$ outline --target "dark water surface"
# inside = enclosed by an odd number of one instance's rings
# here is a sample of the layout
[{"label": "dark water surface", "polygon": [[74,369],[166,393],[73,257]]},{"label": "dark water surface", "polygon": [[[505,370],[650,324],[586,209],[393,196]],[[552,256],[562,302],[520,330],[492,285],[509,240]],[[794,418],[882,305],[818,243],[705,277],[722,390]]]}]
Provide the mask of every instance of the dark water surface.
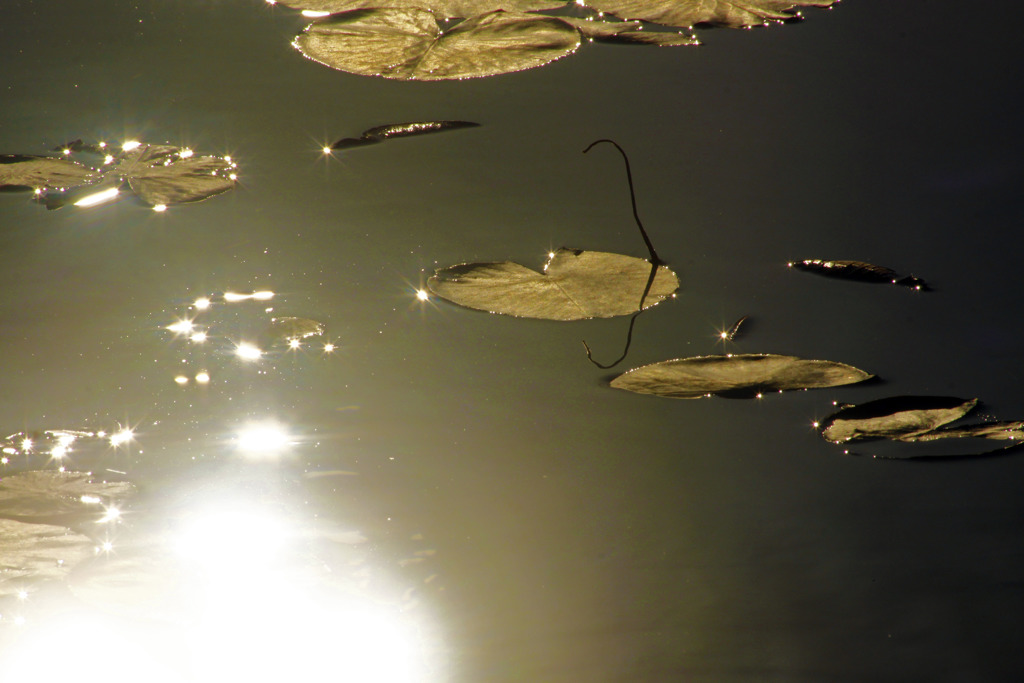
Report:
[{"label": "dark water surface", "polygon": [[[288,44],[309,20],[261,2],[202,0],[5,0],[0,7],[0,154],[41,154],[73,138],[167,142],[238,160],[239,187],[223,196],[157,213],[134,201],[48,212],[25,194],[0,194],[0,356],[3,360],[0,431],[135,428],[131,446],[74,450],[64,465],[134,482],[139,489],[113,539],[114,549],[68,582],[0,605],[0,663],[32,680],[115,680],[117,673],[140,680],[623,681],[1009,681],[1024,677],[1019,635],[1024,627],[1024,455],[936,463],[849,457],[811,429],[834,405],[906,394],[978,397],[985,416],[1024,420],[1020,307],[1024,163],[1018,30],[1006,17],[946,0],[918,3],[847,0],[831,11],[807,10],[803,23],[747,31],[703,30],[700,49],[591,45],[542,69],[464,82],[410,83],[348,75],[306,60]],[[880,375],[882,382],[743,400],[669,400],[612,390],[583,354],[582,338],[605,360],[621,351],[626,319],[557,323],[490,315],[414,296],[435,267],[508,258],[538,268],[550,249],[565,246],[647,256],[632,220],[620,159],[611,148],[582,149],[607,136],[630,153],[641,216],[660,254],[681,277],[680,295],[638,318],[631,355],[619,370],[671,358],[722,352],[715,333],[748,314],[749,326],[728,349],[843,361]],[[787,269],[788,260],[860,259],[926,278],[934,293],[832,280]],[[277,314],[323,321],[325,336],[248,364],[229,351]],[[322,156],[321,146],[387,122],[471,120],[483,125]],[[254,423],[276,425],[290,444],[253,459],[237,434]],[[193,315],[223,335],[201,349],[163,328]],[[275,298],[189,309],[198,296],[273,290]],[[11,459],[4,474],[56,466],[34,454]],[[180,563],[197,562],[203,583],[180,585]]]}]

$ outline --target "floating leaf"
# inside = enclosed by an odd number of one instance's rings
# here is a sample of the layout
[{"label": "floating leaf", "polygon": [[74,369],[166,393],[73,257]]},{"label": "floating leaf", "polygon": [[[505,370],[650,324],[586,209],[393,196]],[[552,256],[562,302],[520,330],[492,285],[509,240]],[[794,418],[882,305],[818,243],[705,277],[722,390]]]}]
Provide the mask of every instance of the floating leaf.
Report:
[{"label": "floating leaf", "polygon": [[914,276],[901,277],[894,271],[888,268],[858,261],[809,259],[787,263],[789,267],[829,277],[872,283],[889,283],[908,287],[918,291],[926,291],[930,289],[924,281]]},{"label": "floating leaf", "polygon": [[[556,320],[575,320],[599,317],[612,317],[636,313],[651,272],[651,263],[643,259],[610,253],[561,248],[550,257],[542,273],[513,262],[463,264],[437,270],[427,283],[431,292],[445,299],[470,308],[515,316]],[[678,277],[666,267],[660,265],[644,302],[646,309],[671,296],[679,287]]]},{"label": "floating leaf", "polygon": [[41,190],[71,187],[91,183],[101,175],[95,170],[69,159],[40,156],[14,155],[0,155],[0,189],[18,189],[25,188]]},{"label": "floating leaf", "polygon": [[830,361],[801,359],[796,357],[768,354],[732,354],[721,356],[707,356],[670,360],[644,366],[629,371],[612,380],[611,387],[635,392],[673,398],[700,398],[714,395],[739,398],[748,398],[758,396],[765,392],[832,387],[860,382],[873,377],[868,373],[848,365]]},{"label": "floating leaf", "polygon": [[29,187],[36,190],[40,201],[52,209],[67,205],[90,206],[119,198],[122,187],[126,184],[144,201],[158,208],[172,204],[197,201],[225,192],[234,186],[236,165],[229,157],[195,156],[191,150],[168,145],[128,144],[117,154],[107,154],[105,147],[84,144],[77,140],[62,147],[66,156],[74,151],[105,155],[99,168],[91,168],[70,159],[32,156],[0,156],[0,187]]},{"label": "floating leaf", "polygon": [[780,22],[800,17],[795,8],[810,6],[828,7],[837,0],[585,0],[585,4],[593,9],[625,19],[639,19],[667,26],[689,27],[698,24],[708,24],[733,28],[743,28],[765,24],[771,21]]},{"label": "floating leaf", "polygon": [[720,332],[719,336],[722,341],[734,341],[744,324],[749,318],[749,316],[743,316],[735,322],[729,329]]},{"label": "floating leaf", "polygon": [[0,481],[0,518],[26,519],[51,521],[71,516],[94,515],[98,518],[103,514],[102,505],[130,496],[135,488],[128,482],[104,482],[88,472],[30,471],[3,477]]},{"label": "floating leaf", "polygon": [[7,519],[0,519],[0,597],[16,595],[23,591],[28,583],[63,578],[72,567],[95,555],[95,542],[86,536],[76,533],[65,527],[46,524],[29,523]]},{"label": "floating leaf", "polygon": [[886,398],[857,405],[846,405],[820,423],[821,436],[834,443],[843,443],[855,440],[876,439],[890,439],[900,441],[916,441],[940,427],[961,418],[976,407],[978,400],[952,397],[917,396],[902,396]]},{"label": "floating leaf", "polygon": [[580,43],[579,31],[559,19],[517,12],[494,11],[470,18],[443,32],[433,13],[418,9],[364,9],[334,15],[311,24],[294,41],[294,46],[309,58],[336,69],[362,75],[372,75],[401,80],[443,80],[490,76],[541,66],[575,51]]},{"label": "floating leaf", "polygon": [[525,12],[558,8],[565,4],[564,0],[373,0],[372,4],[364,0],[277,0],[276,4],[291,8],[317,12],[326,12],[332,14],[363,9],[371,5],[376,8],[409,9],[417,9],[429,11],[440,17],[448,18],[473,16],[497,10]]},{"label": "floating leaf", "polygon": [[339,140],[331,145],[330,149],[343,149],[377,143],[390,138],[411,136],[447,130],[480,126],[478,123],[463,121],[436,121],[432,122],[415,122],[385,125],[371,128],[363,132],[359,138],[346,138]]}]

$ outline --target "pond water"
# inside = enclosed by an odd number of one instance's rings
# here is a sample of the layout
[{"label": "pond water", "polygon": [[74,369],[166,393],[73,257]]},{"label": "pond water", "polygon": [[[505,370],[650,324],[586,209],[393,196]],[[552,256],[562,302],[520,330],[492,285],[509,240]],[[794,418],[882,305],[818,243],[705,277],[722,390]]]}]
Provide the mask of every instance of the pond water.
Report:
[{"label": "pond water", "polygon": [[[311,20],[257,0],[5,1],[0,9],[0,154],[42,155],[71,140],[169,144],[232,159],[239,169],[233,190],[157,213],[136,199],[49,211],[25,193],[0,193],[0,355],[3,359],[0,436],[10,436],[1,485],[30,470],[90,471],[115,486],[104,513],[28,517],[0,495],[0,517],[22,517],[8,537],[42,522],[73,529],[86,559],[65,573],[61,553],[7,541],[1,548],[0,663],[4,680],[141,680],[580,681],[997,681],[1024,676],[1017,636],[1024,625],[1023,455],[906,461],[868,457],[982,452],[1004,442],[831,445],[812,427],[842,404],[906,395],[978,398],[980,419],[1024,420],[1019,292],[1024,168],[1018,31],[1006,19],[947,0],[927,4],[848,0],[829,10],[807,8],[803,22],[749,30],[701,29],[699,48],[590,44],[542,68],[465,81],[407,82],[347,74],[305,58],[289,44]],[[537,269],[559,246],[648,257],[631,212],[622,159],[610,145],[581,151],[601,137],[615,140],[629,154],[639,214],[661,259],[680,276],[678,295],[637,317],[628,357],[612,371],[589,364],[581,340],[606,364],[622,353],[628,317],[561,322],[495,315],[416,295],[437,267],[509,259]],[[670,399],[611,389],[608,380],[628,369],[669,359],[723,353],[773,353],[848,363],[880,377],[869,383],[751,398]],[[858,259],[926,279],[932,292],[826,278],[786,267],[802,259]],[[323,146],[383,124],[446,119],[481,125],[325,153]],[[732,342],[718,337],[743,315],[750,317]]]}]

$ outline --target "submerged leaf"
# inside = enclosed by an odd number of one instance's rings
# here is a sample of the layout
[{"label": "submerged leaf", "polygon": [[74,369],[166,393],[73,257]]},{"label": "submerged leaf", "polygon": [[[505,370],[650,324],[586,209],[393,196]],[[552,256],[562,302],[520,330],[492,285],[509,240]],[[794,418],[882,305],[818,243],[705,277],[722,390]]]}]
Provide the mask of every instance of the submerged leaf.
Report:
[{"label": "submerged leaf", "polygon": [[293,44],[304,55],[327,66],[351,73],[405,80],[441,80],[491,76],[541,66],[575,51],[581,42],[578,31],[560,19],[517,12],[494,11],[469,18],[447,31],[442,31],[433,13],[419,9],[363,9],[335,15],[309,25]]},{"label": "submerged leaf", "polygon": [[330,149],[343,149],[377,143],[387,139],[398,137],[405,137],[447,130],[478,126],[481,124],[465,121],[434,121],[432,122],[415,122],[385,125],[371,128],[363,132],[359,138],[346,138],[339,140],[331,145]]},{"label": "submerged leaf", "polygon": [[821,423],[820,428],[822,437],[834,443],[843,443],[855,440],[876,439],[889,439],[901,441],[930,440],[921,438],[942,426],[961,418],[976,407],[978,400],[952,397],[917,396],[902,396],[886,398],[857,405],[844,406]]},{"label": "submerged leaf", "polygon": [[795,8],[810,6],[828,7],[837,0],[585,0],[586,5],[598,11],[608,13],[624,19],[640,19],[667,26],[689,27],[698,24],[709,24],[733,28],[743,28],[765,24],[770,21],[785,21],[800,17]]},{"label": "submerged leaf", "polygon": [[889,283],[907,287],[920,291],[929,291],[928,285],[921,279],[913,276],[901,277],[894,271],[888,268],[858,261],[846,260],[832,260],[809,259],[787,263],[789,267],[830,277],[869,283]]},{"label": "submerged leaf", "polygon": [[628,371],[611,381],[611,387],[635,392],[673,398],[700,398],[714,395],[738,398],[752,398],[766,392],[832,387],[860,382],[873,377],[870,373],[842,363],[770,354],[732,354],[721,356],[707,356],[670,360],[644,366]]},{"label": "submerged leaf", "polygon": [[0,518],[0,598],[19,594],[30,583],[63,578],[71,568],[94,555],[95,543],[88,537],[74,532],[65,527],[46,524],[38,524]]},{"label": "submerged leaf", "polygon": [[[651,263],[645,260],[617,254],[561,248],[550,257],[542,273],[513,262],[480,263],[464,264],[438,270],[428,281],[427,286],[437,296],[470,308],[515,316],[556,320],[575,320],[599,317],[605,318],[636,313],[651,274]],[[644,302],[644,309],[655,305],[674,293],[679,287],[678,277],[668,267],[660,266]]]}]

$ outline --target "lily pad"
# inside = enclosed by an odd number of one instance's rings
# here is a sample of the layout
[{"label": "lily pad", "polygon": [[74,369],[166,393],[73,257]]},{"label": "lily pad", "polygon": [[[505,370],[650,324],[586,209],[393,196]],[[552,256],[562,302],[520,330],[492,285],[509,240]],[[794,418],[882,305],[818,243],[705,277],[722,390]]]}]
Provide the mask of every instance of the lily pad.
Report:
[{"label": "lily pad", "polygon": [[[116,154],[104,153],[105,148],[76,141],[64,147],[64,157],[50,157],[11,155],[0,157],[0,188],[26,187],[35,189],[40,201],[52,209],[70,204],[89,206],[119,198],[125,184],[141,199],[154,207],[202,200],[234,188],[236,164],[228,157],[196,156],[188,149],[168,145],[126,144],[124,149]],[[93,168],[65,157],[75,151],[103,157]]]},{"label": "lily pad", "polygon": [[[427,282],[428,287],[435,295],[469,308],[522,317],[567,321],[594,318],[606,318],[637,313],[651,273],[652,263],[643,259],[611,253],[562,248],[553,253],[541,273],[514,262],[480,263],[462,264],[438,270]],[[673,295],[679,286],[678,276],[665,266],[659,266],[644,303],[644,310]]]},{"label": "lily pad", "polygon": [[895,271],[886,267],[853,260],[833,260],[808,259],[787,263],[788,267],[830,277],[869,283],[888,283],[908,287],[918,291],[926,291],[930,289],[923,279],[912,276],[902,277]]},{"label": "lily pad", "polygon": [[743,28],[799,18],[797,7],[829,7],[837,0],[585,0],[585,5],[598,11],[614,15],[623,19],[639,19],[667,26],[689,27],[699,24],[708,24],[732,28]]},{"label": "lily pad", "polygon": [[431,122],[415,122],[383,125],[368,129],[361,134],[359,138],[345,138],[337,141],[330,146],[331,150],[343,149],[377,143],[391,138],[412,136],[441,131],[470,127],[476,127],[481,124],[465,121],[433,121]]},{"label": "lily pad", "polygon": [[95,555],[96,545],[94,541],[63,526],[32,523],[0,518],[0,598],[19,594],[30,583],[64,578],[73,567]]},{"label": "lily pad", "polygon": [[666,397],[690,399],[708,397],[713,395],[737,398],[752,398],[768,392],[832,387],[856,383],[872,378],[871,374],[849,365],[830,361],[801,359],[797,357],[769,354],[724,355],[695,357],[665,361],[644,366],[628,371],[612,380],[611,387],[629,391]]},{"label": "lily pad", "polygon": [[364,0],[277,0],[275,4],[295,9],[334,14],[366,8],[370,4],[376,8],[394,8],[427,10],[440,17],[448,18],[473,16],[497,10],[525,12],[558,8],[565,4],[564,0],[373,0],[372,4]]},{"label": "lily pad", "polygon": [[100,174],[95,170],[69,159],[42,156],[20,155],[0,155],[0,189],[30,189],[41,190],[77,186],[90,183],[96,180]]},{"label": "lily pad", "polygon": [[447,80],[489,76],[538,67],[574,52],[580,45],[580,35],[575,28],[556,18],[517,12],[495,11],[474,16],[447,30],[442,29],[433,13],[420,9],[382,9],[357,10],[334,15],[310,24],[292,44],[307,57],[333,68],[352,73],[404,80]]},{"label": "lily pad", "polygon": [[103,481],[88,472],[49,471],[32,471],[6,476],[0,479],[0,518],[46,521],[89,515],[102,516],[103,510],[101,505],[124,499],[135,491],[132,483]]},{"label": "lily pad", "polygon": [[890,439],[900,441],[911,441],[926,440],[925,435],[934,434],[935,430],[966,415],[976,407],[978,400],[952,397],[918,396],[902,396],[881,399],[858,405],[847,405],[821,422],[820,429],[822,437],[834,443],[843,443],[856,440],[879,439]]}]

